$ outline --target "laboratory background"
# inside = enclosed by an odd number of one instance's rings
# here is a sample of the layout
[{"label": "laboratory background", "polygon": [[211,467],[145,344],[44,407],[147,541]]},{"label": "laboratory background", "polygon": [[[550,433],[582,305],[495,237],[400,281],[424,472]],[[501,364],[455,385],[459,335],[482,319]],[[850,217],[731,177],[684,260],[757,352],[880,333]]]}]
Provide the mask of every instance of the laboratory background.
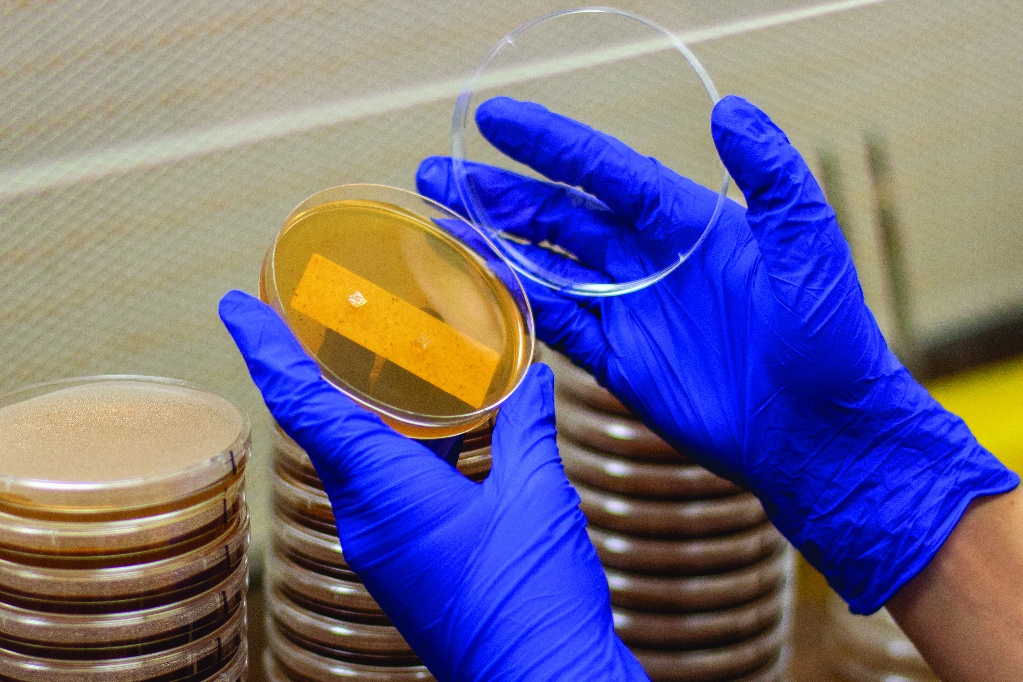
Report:
[{"label": "laboratory background", "polygon": [[[209,388],[241,404],[252,421],[252,457],[245,472],[251,521],[249,613],[249,679],[265,680],[264,558],[271,553],[271,454],[278,437],[241,357],[217,316],[217,302],[229,288],[255,292],[263,258],[292,208],[319,189],[366,181],[414,190],[416,167],[425,156],[450,154],[454,101],[469,74],[500,37],[527,20],[574,4],[542,1],[326,0],[127,1],[22,0],[0,8],[0,393],[58,378],[112,374],[138,374],[183,379]],[[944,405],[965,418],[982,444],[1016,471],[1023,471],[1023,188],[1023,4],[1015,0],[848,0],[619,0],[614,7],[645,17],[678,35],[699,58],[721,93],[739,93],[763,109],[784,129],[823,185],[850,245],[867,302],[896,352]],[[783,665],[754,679],[752,669],[733,676],[688,679],[927,680],[909,644],[881,613],[869,628],[836,609],[826,584],[807,565],[790,557],[785,573]],[[579,94],[579,111],[612,109],[624,122],[657,117],[659,80],[615,82]],[[901,677],[870,677],[886,666]],[[669,126],[662,126],[665,147],[673,147]]]}]

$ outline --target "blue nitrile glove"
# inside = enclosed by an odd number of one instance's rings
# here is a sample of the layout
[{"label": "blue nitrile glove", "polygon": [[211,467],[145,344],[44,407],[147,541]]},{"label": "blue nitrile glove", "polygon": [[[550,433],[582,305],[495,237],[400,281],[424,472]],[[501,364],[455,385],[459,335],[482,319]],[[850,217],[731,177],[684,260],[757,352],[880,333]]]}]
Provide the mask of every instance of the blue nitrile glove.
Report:
[{"label": "blue nitrile glove", "polygon": [[[711,131],[724,164],[745,196],[748,210],[731,201],[693,256],[662,281],[646,289],[619,297],[585,300],[568,298],[526,281],[540,338],[587,370],[659,434],[713,470],[759,495],[771,520],[859,614],[874,611],[930,560],[975,497],[1009,491],[1019,480],[976,442],[963,421],[941,408],[893,356],[865,304],[846,242],[822,193],[800,155],[767,116],[742,98],[729,96],[715,105]],[[540,182],[485,166],[469,166],[501,228],[531,240],[560,244],[579,258],[579,264],[532,249],[551,268],[585,268],[615,281],[632,280],[663,268],[665,256],[686,251],[711,216],[718,196],[600,132],[531,104],[498,97],[479,106],[476,121],[483,135],[502,152],[555,181],[586,190]],[[449,158],[425,159],[417,176],[419,191],[463,213]]]},{"label": "blue nitrile glove", "polygon": [[614,633],[607,582],[586,532],[578,497],[566,479],[556,448],[552,375],[546,366],[534,366],[516,392],[501,407],[493,435],[491,475],[482,483],[471,482],[421,444],[401,436],[322,380],[318,366],[305,354],[276,312],[245,293],[231,291],[221,300],[220,313],[277,423],[309,454],[331,502],[345,559],[437,680],[647,680],[639,664]]}]

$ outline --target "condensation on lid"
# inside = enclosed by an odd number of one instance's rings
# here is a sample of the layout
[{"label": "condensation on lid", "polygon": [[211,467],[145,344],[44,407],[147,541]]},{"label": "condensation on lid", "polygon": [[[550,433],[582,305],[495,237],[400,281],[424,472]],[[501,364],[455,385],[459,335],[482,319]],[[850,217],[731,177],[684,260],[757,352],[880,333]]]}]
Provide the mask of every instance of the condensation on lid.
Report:
[{"label": "condensation on lid", "polygon": [[172,380],[146,377],[110,376],[57,381],[23,389],[0,398],[0,505],[9,509],[51,509],[55,512],[145,507],[188,497],[233,475],[242,467],[249,451],[249,427],[246,415],[229,400],[199,387]]}]

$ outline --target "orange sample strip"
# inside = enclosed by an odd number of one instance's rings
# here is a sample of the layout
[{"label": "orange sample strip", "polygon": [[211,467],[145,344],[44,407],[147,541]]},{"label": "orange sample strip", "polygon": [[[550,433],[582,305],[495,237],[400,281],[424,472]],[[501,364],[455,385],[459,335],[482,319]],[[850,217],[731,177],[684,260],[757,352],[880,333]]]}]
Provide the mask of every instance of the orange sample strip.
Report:
[{"label": "orange sample strip", "polygon": [[367,280],[318,254],[313,254],[290,302],[292,308],[475,408],[481,408],[500,359],[499,353]]}]

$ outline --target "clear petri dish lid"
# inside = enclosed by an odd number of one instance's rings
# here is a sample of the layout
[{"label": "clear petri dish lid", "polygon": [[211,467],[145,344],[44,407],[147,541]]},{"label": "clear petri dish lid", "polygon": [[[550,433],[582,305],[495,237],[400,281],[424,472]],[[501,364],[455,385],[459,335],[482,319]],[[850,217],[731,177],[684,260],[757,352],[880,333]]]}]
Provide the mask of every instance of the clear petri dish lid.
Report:
[{"label": "clear petri dish lid", "polygon": [[338,679],[356,679],[366,682],[423,682],[435,680],[427,668],[421,664],[389,665],[377,663],[360,663],[341,659],[337,654],[327,655],[318,652],[312,647],[306,648],[288,637],[267,614],[266,621],[267,640],[270,644],[268,651],[272,652],[274,663],[281,667],[279,672],[289,679],[293,677],[314,682],[331,682]]},{"label": "clear petri dish lid", "polygon": [[320,191],[292,210],[265,259],[260,278],[260,296],[278,311],[329,382],[407,436],[421,438],[440,438],[464,433],[486,421],[523,378],[533,352],[533,322],[526,295],[513,269],[482,234],[449,209],[411,192],[379,185],[347,185]]},{"label": "clear petri dish lid", "polygon": [[165,650],[141,655],[101,660],[68,660],[4,651],[0,658],[0,679],[30,682],[41,681],[52,682],[143,682],[147,680],[166,681],[192,679],[204,679],[206,674],[211,676],[229,665],[246,640],[246,614],[244,608],[239,608],[224,624],[209,634],[195,641]]},{"label": "clear petri dish lid", "polygon": [[[522,276],[565,294],[593,297],[620,295],[642,289],[660,280],[689,258],[722,210],[729,180],[710,137],[710,115],[719,95],[705,68],[679,38],[653,22],[619,9],[588,7],[553,12],[532,20],[505,35],[488,53],[464,86],[453,113],[452,152],[457,190],[468,218],[491,239]],[[507,139],[504,146],[518,158],[512,159],[481,134],[478,124],[482,112],[487,120],[521,120],[521,114],[509,111],[506,99],[530,102],[599,130],[709,189],[713,211],[680,228],[678,233],[645,250],[641,263],[624,262],[621,254],[636,251],[643,237],[626,216],[607,212],[607,204],[624,198],[588,194],[570,177],[549,178],[524,161],[551,139],[521,144],[521,132]],[[532,193],[527,182],[550,179],[561,185],[568,197],[552,200],[549,192]],[[551,205],[567,207],[555,219]],[[536,208],[546,211],[544,220],[535,220]]]},{"label": "clear petri dish lid", "polygon": [[89,516],[95,519],[128,518],[184,507],[220,493],[242,474],[251,446],[248,416],[231,401],[204,388],[176,380],[135,376],[98,376],[47,382],[0,396],[0,508],[7,513],[26,516],[64,518]]},{"label": "clear petri dish lid", "polygon": [[23,602],[41,604],[47,601],[54,602],[52,610],[63,610],[66,605],[84,610],[102,610],[102,603],[135,600],[155,603],[160,601],[159,594],[168,592],[179,593],[193,585],[200,592],[207,581],[228,575],[245,558],[249,540],[248,514],[236,520],[220,534],[204,545],[192,549],[180,555],[143,563],[87,569],[28,565],[0,558],[0,595],[10,603]]},{"label": "clear petri dish lid", "polygon": [[40,555],[33,561],[39,563],[46,558],[65,559],[76,557],[106,557],[113,562],[117,555],[131,555],[147,552],[181,553],[185,551],[179,546],[201,538],[226,527],[245,510],[245,495],[244,478],[238,477],[220,494],[184,508],[135,518],[96,521],[91,519],[70,521],[63,519],[27,517],[8,513],[0,509],[0,557],[9,552]]},{"label": "clear petri dish lid", "polygon": [[239,563],[227,577],[200,593],[172,603],[139,610],[101,614],[53,613],[15,606],[0,601],[0,637],[5,641],[29,642],[54,647],[110,647],[164,640],[180,634],[185,635],[185,641],[196,639],[201,634],[200,627],[211,630],[230,617],[243,602],[247,588],[247,563]]}]

